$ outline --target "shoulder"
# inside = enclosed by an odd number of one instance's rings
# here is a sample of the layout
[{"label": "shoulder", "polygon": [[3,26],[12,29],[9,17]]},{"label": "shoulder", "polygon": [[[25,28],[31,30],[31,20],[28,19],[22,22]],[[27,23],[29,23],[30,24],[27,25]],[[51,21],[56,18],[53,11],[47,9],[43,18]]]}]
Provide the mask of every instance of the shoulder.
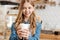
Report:
[{"label": "shoulder", "polygon": [[42,21],[43,20],[39,21],[37,19],[36,24],[37,29],[42,27]]},{"label": "shoulder", "polygon": [[42,21],[36,21],[36,24],[42,24]]},{"label": "shoulder", "polygon": [[15,23],[16,22],[12,23],[11,28],[11,30],[15,29]]},{"label": "shoulder", "polygon": [[36,22],[36,26],[38,27],[41,27],[42,25],[42,23],[40,22]]},{"label": "shoulder", "polygon": [[36,29],[39,30],[42,28],[42,23],[38,21],[36,23]]},{"label": "shoulder", "polygon": [[13,28],[15,26],[15,22],[13,22],[12,25]]},{"label": "shoulder", "polygon": [[36,22],[37,26],[39,24],[42,24],[42,20],[38,20],[37,18]]},{"label": "shoulder", "polygon": [[36,23],[36,33],[39,34],[40,34],[40,32],[42,28],[42,23],[38,21]]},{"label": "shoulder", "polygon": [[42,20],[40,16],[36,16],[36,23],[38,24],[42,24]]},{"label": "shoulder", "polygon": [[15,25],[15,22],[13,22],[12,25]]}]

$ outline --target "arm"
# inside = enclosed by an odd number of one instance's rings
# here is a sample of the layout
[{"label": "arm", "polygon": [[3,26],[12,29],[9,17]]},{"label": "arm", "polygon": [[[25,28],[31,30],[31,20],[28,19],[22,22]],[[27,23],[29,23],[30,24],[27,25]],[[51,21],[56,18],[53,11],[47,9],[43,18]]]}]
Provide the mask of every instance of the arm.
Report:
[{"label": "arm", "polygon": [[34,36],[31,35],[29,38],[29,40],[39,40],[40,38],[41,27],[41,23],[37,23],[36,31],[35,32]]},{"label": "arm", "polygon": [[14,23],[13,22],[11,29],[11,34],[9,40],[17,40],[17,35],[14,27]]}]

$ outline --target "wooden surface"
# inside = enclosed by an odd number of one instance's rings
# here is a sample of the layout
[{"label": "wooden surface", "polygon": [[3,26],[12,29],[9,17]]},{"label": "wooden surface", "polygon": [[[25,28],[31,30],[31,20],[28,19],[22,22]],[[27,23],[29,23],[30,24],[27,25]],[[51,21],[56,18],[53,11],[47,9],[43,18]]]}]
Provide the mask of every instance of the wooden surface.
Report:
[{"label": "wooden surface", "polygon": [[[41,33],[40,38],[40,39],[44,39],[47,40],[45,39],[54,40],[60,40],[60,35],[48,34]],[[6,39],[3,40],[9,40],[10,35],[11,31],[8,30],[6,33],[6,37],[5,35]],[[1,32],[0,35],[1,36],[3,36],[4,37]]]},{"label": "wooden surface", "polygon": [[40,38],[43,39],[47,39],[56,40],[60,40],[60,35],[48,34],[41,33]]}]

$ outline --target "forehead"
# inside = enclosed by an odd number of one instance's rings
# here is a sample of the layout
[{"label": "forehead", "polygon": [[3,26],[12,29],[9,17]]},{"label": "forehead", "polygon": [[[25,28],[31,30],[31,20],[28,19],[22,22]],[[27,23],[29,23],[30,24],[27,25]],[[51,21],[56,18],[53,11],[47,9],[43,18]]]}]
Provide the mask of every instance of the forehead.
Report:
[{"label": "forehead", "polygon": [[25,2],[23,6],[24,7],[33,7],[29,2]]}]

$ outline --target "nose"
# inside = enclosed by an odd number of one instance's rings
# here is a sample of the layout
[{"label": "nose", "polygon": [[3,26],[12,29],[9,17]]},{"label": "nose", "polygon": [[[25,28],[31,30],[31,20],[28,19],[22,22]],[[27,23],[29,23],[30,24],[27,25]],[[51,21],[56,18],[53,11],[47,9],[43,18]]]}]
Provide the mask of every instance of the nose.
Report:
[{"label": "nose", "polygon": [[27,13],[28,13],[29,9],[28,8],[24,11]]}]

